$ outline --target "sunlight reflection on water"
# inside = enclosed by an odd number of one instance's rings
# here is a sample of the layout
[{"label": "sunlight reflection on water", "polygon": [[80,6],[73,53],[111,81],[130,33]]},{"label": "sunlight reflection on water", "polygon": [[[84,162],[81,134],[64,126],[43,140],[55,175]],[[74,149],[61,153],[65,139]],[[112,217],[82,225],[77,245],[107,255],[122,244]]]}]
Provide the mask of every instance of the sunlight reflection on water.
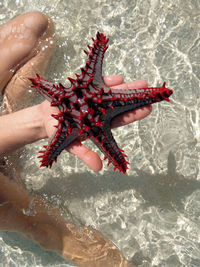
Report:
[{"label": "sunlight reflection on water", "polygon": [[[31,4],[24,0],[18,1],[8,0],[1,3],[0,18],[2,23],[17,15],[30,10],[39,10],[49,15],[54,21],[58,43],[46,77],[54,81],[65,82],[67,76],[73,76],[84,62],[85,57],[83,50],[98,30],[104,32],[110,39],[110,45],[104,61],[104,74],[122,74],[126,81],[145,78],[152,87],[167,81],[167,86],[174,89],[172,101],[154,105],[152,114],[140,122],[118,129],[113,132],[120,147],[126,151],[131,165],[127,176],[120,175],[105,167],[99,174],[92,173],[79,160],[64,152],[50,171],[38,168],[37,152],[47,141],[42,141],[26,147],[21,159],[26,187],[48,197],[50,201],[64,210],[68,210],[81,221],[99,230],[113,241],[128,258],[140,266],[200,266],[200,221],[199,204],[200,200],[199,151],[200,127],[199,123],[200,93],[199,39],[200,5],[198,1],[188,0],[168,1],[117,1],[111,0],[79,1],[75,0],[67,1],[56,0],[50,7],[48,1],[31,0]],[[26,266],[48,266],[50,261],[52,266],[72,266],[52,253],[44,251],[17,234],[1,233],[0,238],[0,260],[6,265]],[[87,142],[88,146],[97,150],[91,143]]]}]

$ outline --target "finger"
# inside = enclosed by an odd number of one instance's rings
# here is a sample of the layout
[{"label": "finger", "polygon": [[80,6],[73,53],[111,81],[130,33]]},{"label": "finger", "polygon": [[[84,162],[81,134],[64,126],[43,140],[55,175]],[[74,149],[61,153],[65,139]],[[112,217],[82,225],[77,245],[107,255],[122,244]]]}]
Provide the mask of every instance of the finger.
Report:
[{"label": "finger", "polygon": [[80,141],[75,141],[70,145],[68,146],[67,151],[68,151],[76,156],[81,160],[91,169],[96,172],[100,171],[102,168],[102,162],[100,158],[97,153],[96,153],[83,145],[82,145]]},{"label": "finger", "polygon": [[152,110],[152,106],[151,105],[147,105],[140,108],[138,108],[132,111],[127,112],[118,116],[111,121],[111,128],[114,128],[126,125],[128,124],[144,118],[150,114]]},{"label": "finger", "polygon": [[109,76],[105,76],[104,75],[103,80],[106,86],[110,87],[112,86],[116,86],[122,84],[123,84],[124,81],[122,76],[118,75],[107,75]]},{"label": "finger", "polygon": [[121,89],[125,90],[130,89],[135,89],[146,88],[147,86],[147,82],[143,80],[136,80],[138,81],[134,81],[127,83],[120,84],[112,86],[113,89]]}]

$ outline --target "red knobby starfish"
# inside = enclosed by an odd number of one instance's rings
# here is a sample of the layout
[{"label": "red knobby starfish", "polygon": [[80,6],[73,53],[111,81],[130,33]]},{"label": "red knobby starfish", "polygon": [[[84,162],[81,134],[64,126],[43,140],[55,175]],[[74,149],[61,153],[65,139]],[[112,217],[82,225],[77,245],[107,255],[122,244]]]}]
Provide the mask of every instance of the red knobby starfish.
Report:
[{"label": "red knobby starfish", "polygon": [[111,133],[110,124],[113,118],[122,113],[150,104],[164,100],[169,101],[169,97],[173,91],[165,87],[165,83],[160,87],[152,87],[140,89],[123,90],[111,89],[104,84],[102,77],[102,65],[104,54],[108,47],[107,45],[108,39],[101,33],[97,33],[96,39],[93,39],[93,46],[88,46],[90,52],[84,51],[87,55],[87,60],[85,65],[81,70],[81,75],[76,75],[77,79],[68,78],[71,83],[70,87],[66,87],[60,83],[56,85],[40,77],[31,78],[32,86],[36,88],[38,92],[51,102],[51,106],[57,106],[61,112],[57,115],[51,115],[59,121],[55,135],[51,139],[48,146],[44,146],[46,151],[41,151],[42,155],[41,166],[52,166],[53,161],[56,161],[58,155],[76,139],[85,140],[89,138],[94,142],[105,155],[105,159],[108,158],[108,166],[111,162],[114,166],[114,170],[117,169],[121,172],[125,173],[128,168],[126,164],[130,164],[125,159],[124,151],[119,148]]}]

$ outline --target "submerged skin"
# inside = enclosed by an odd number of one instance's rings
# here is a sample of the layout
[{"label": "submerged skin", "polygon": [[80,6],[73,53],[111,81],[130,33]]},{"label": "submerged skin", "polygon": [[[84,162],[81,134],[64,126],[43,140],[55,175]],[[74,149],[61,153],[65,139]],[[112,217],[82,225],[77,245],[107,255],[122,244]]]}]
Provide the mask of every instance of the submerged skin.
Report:
[{"label": "submerged skin", "polygon": [[[58,210],[52,206],[40,196],[33,194],[30,195],[20,184],[20,173],[17,172],[17,159],[15,150],[40,139],[50,137],[53,133],[56,122],[49,114],[58,113],[57,109],[50,106],[49,102],[45,101],[39,105],[20,110],[22,102],[30,104],[33,100],[34,94],[28,93],[29,82],[28,77],[34,76],[36,72],[42,74],[46,68],[54,47],[55,43],[53,36],[54,33],[52,21],[44,15],[38,12],[29,12],[18,17],[0,27],[0,55],[1,59],[0,74],[0,93],[3,97],[3,114],[7,114],[0,117],[0,159],[2,160],[0,164],[0,230],[19,232],[36,242],[46,249],[55,251],[65,258],[82,267],[118,267],[135,266],[131,263],[127,262],[118,249],[107,239],[102,234],[90,227],[86,226],[79,228],[65,221]],[[92,170],[97,171],[101,169],[102,165],[101,161],[98,155],[84,146],[79,141],[70,146],[69,151],[77,156],[87,164]],[[142,118],[151,112],[150,106],[126,114],[117,118],[112,121],[112,127],[120,126]],[[132,82],[128,84],[123,84],[123,79],[119,76],[109,76],[104,79],[108,86],[117,86],[117,88],[127,89],[134,86],[139,88],[147,85],[144,81]],[[47,44],[47,49],[41,49]],[[9,161],[3,161],[5,156]]]},{"label": "submerged skin", "polygon": [[4,92],[4,107],[7,113],[18,110],[22,105],[21,103],[31,104],[33,99],[33,94],[28,93],[27,86],[27,78],[28,76],[37,72],[44,73],[55,46],[54,33],[54,27],[52,21],[44,15],[38,12],[31,12],[17,17],[0,27],[0,56],[1,60],[0,69],[0,93]]}]

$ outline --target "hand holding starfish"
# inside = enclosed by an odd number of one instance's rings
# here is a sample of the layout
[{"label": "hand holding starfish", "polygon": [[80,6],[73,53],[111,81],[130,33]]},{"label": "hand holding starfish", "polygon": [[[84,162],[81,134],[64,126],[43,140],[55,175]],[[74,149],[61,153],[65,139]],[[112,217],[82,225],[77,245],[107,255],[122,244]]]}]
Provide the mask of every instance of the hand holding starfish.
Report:
[{"label": "hand holding starfish", "polygon": [[[75,155],[85,163],[88,167],[94,171],[100,171],[102,167],[102,162],[98,154],[86,147],[81,142],[77,140],[72,143],[67,149],[71,153]],[[152,109],[151,104],[138,109],[127,112],[114,118],[111,124],[112,129],[113,128],[125,125],[138,120],[142,119],[148,115],[149,115]],[[57,125],[57,121],[50,114],[58,114],[59,110],[55,107],[50,107],[50,102],[46,100],[42,103],[40,105],[41,112],[43,113],[43,133],[44,137],[51,137],[55,131],[54,125]],[[133,88],[143,88],[147,87],[147,83],[145,81],[141,80],[125,83],[124,82],[122,77],[117,75],[113,75],[111,76],[105,76],[104,79],[105,84],[109,87],[121,89],[125,90]]]}]

